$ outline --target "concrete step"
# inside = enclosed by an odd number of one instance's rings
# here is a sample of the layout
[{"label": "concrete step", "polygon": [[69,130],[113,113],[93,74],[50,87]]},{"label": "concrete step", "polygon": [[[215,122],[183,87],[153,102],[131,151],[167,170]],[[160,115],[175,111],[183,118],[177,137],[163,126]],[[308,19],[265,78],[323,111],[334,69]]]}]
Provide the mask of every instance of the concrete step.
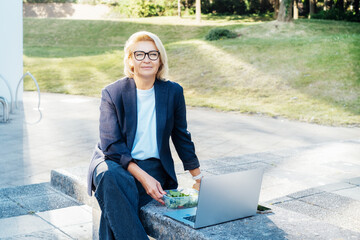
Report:
[{"label": "concrete step", "polygon": [[79,202],[65,194],[51,187],[50,183],[35,184],[0,189],[0,239],[92,239],[92,216],[90,207]]},{"label": "concrete step", "polygon": [[[268,196],[279,196],[259,203],[272,209],[272,213],[255,215],[255,216],[197,230],[190,228],[162,215],[167,209],[154,201],[142,208],[141,218],[148,233],[157,239],[179,239],[179,235],[183,239],[319,239],[360,239],[359,221],[360,217],[360,201],[357,197],[360,190],[359,178],[354,178],[331,184],[326,184],[320,187],[306,188],[302,185],[297,185],[297,182],[289,183],[292,176],[287,172],[292,169],[276,169],[279,165],[292,163],[291,167],[306,154],[306,159],[315,157],[309,155],[317,148],[323,148],[323,145],[304,148],[290,149],[283,151],[259,153],[201,162],[203,172],[208,175],[213,175],[261,167],[266,168],[266,174],[264,178],[262,191]],[[95,207],[93,213],[99,212],[93,198],[87,197],[86,184],[87,165],[79,167],[53,170],[51,180],[53,186],[81,202]],[[182,186],[189,186],[192,182],[190,176],[183,172],[181,165],[177,163],[176,171]],[[288,187],[293,187],[293,192],[282,195],[282,184],[276,185],[275,193],[271,192],[274,187],[269,184],[279,183],[279,179],[283,179],[281,184],[287,183]]]}]

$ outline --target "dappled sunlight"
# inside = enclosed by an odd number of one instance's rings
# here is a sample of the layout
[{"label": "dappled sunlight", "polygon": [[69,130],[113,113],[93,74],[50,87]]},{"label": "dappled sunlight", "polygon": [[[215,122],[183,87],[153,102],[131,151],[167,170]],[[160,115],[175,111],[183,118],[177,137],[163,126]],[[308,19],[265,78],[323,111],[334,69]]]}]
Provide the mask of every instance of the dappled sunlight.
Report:
[{"label": "dappled sunlight", "polygon": [[[358,50],[356,43],[356,25],[349,23],[339,23],[329,24],[311,20],[305,21],[299,20],[289,24],[275,22],[253,22],[252,26],[247,26],[244,21],[250,21],[255,18],[242,18],[209,16],[196,26],[190,16],[180,19],[176,17],[161,17],[133,19],[122,19],[117,21],[93,20],[24,19],[24,56],[25,70],[29,70],[37,75],[44,91],[48,91],[95,96],[99,96],[101,88],[123,76],[122,49],[127,38],[135,31],[144,30],[156,33],[162,39],[169,56],[170,74],[169,79],[181,83],[186,91],[187,103],[194,106],[202,106],[250,113],[265,114],[272,116],[282,116],[303,121],[326,124],[359,124],[360,120],[358,103],[360,86],[356,81],[359,71],[355,64]],[[238,38],[209,42],[202,40],[209,30],[222,24],[238,33]],[[25,88],[29,90],[33,87],[25,83]]]},{"label": "dappled sunlight", "polygon": [[[277,67],[276,69],[269,69],[262,67],[262,63],[258,60],[251,64],[251,55],[244,61],[245,54],[236,46],[223,44],[221,48],[215,43],[208,42],[203,40],[190,40],[168,44],[171,65],[171,79],[180,82],[184,86],[188,99],[188,103],[192,105],[212,107],[228,110],[257,113],[259,112],[268,114],[272,116],[281,115],[289,117],[288,113],[298,115],[298,120],[310,122],[318,122],[320,118],[325,118],[331,125],[332,119],[339,118],[349,119],[350,122],[356,122],[358,117],[350,117],[348,112],[343,107],[332,105],[317,96],[309,95],[289,85],[289,79],[294,78],[294,71]],[[192,64],[196,64],[192,71],[183,71],[183,69],[188,67]],[[331,112],[326,114],[329,108],[333,109]],[[181,51],[172,51],[172,49],[181,49]],[[172,64],[176,64],[176,68],[172,68]],[[171,59],[176,59],[173,63]],[[193,52],[197,53],[194,57]]]},{"label": "dappled sunlight", "polygon": [[207,16],[203,17],[200,23],[196,22],[195,16],[184,16],[180,18],[176,16],[160,16],[162,17],[140,18],[130,18],[112,19],[108,21],[122,22],[148,24],[159,25],[157,24],[166,25],[171,25],[194,26],[221,26],[239,24],[243,24],[248,25],[261,23],[261,21],[257,21],[256,19],[249,17],[230,18],[216,17],[212,18]]},{"label": "dappled sunlight", "polygon": [[304,27],[305,26],[300,26],[292,22],[288,23],[275,21],[270,21],[272,22],[267,22],[244,28],[239,28],[235,30],[239,35],[249,38],[257,38],[264,39],[268,38],[275,39],[282,39],[292,37],[305,37],[309,36],[309,34]]},{"label": "dappled sunlight", "polygon": [[[114,52],[101,55],[97,55],[90,58],[81,56],[79,57],[57,58],[30,58],[24,57],[25,63],[24,70],[31,70],[38,78],[39,84],[44,92],[48,91],[72,94],[86,95],[99,97],[103,87],[120,78],[123,76],[123,64],[122,60],[123,56],[123,51],[114,51]],[[24,85],[27,90],[35,90],[33,84],[25,80]],[[35,69],[29,69],[31,65]]]},{"label": "dappled sunlight", "polygon": [[185,83],[192,85],[197,84],[196,77],[206,78],[208,74],[219,76],[216,78],[212,78],[212,81],[206,81],[206,85],[210,87],[218,85],[220,83],[222,87],[224,83],[228,87],[254,88],[271,87],[279,87],[283,84],[280,79],[276,77],[261,71],[253,65],[232,54],[229,53],[204,40],[191,40],[189,41],[185,41],[173,43],[177,45],[187,45],[195,48],[198,65],[196,70],[200,73],[199,76],[192,76],[192,80],[185,80]]}]

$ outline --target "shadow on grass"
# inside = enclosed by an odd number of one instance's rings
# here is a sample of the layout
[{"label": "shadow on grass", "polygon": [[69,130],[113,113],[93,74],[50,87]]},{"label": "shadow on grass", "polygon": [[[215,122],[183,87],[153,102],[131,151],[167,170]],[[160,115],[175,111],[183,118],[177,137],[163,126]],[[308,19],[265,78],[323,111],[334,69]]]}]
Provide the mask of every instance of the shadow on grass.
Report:
[{"label": "shadow on grass", "polygon": [[141,23],[121,21],[89,20],[46,19],[40,19],[24,18],[24,54],[29,57],[61,58],[68,57],[97,55],[116,50],[122,50],[126,41],[130,35],[138,31],[146,30],[154,33],[158,35],[164,44],[185,40],[202,38],[213,26],[200,26],[167,24]]},{"label": "shadow on grass", "polygon": [[[236,90],[231,84],[235,84],[239,90],[238,94],[247,94],[246,91],[260,91],[259,95],[254,95],[254,101],[247,104],[257,106],[262,105],[271,106],[263,96],[276,94],[266,87],[275,83],[271,81],[264,85],[258,84],[251,79],[251,74],[267,76],[272,74],[255,64],[258,58],[265,58],[265,63],[270,56],[265,56],[259,49],[265,44],[280,46],[281,44],[296,45],[297,40],[293,37],[276,40],[272,39],[260,40],[245,37],[245,42],[240,39],[218,42],[206,42],[201,40],[213,26],[203,25],[178,25],[173,23],[157,24],[153,22],[137,22],[94,20],[37,19],[24,19],[24,43],[25,55],[32,58],[66,58],[84,56],[98,56],[118,50],[122,51],[125,42],[131,34],[137,31],[144,30],[156,33],[167,47],[171,57],[169,61],[175,63],[173,70],[178,71],[173,80],[182,82],[191,91],[195,94],[206,98],[202,104],[203,106],[222,107],[212,100],[217,98],[219,103],[223,99],[236,106],[236,101],[227,96],[225,91],[231,91],[233,95]],[[319,101],[324,101],[324,96],[307,92],[305,88],[292,84],[288,84],[294,90]],[[335,106],[353,114],[359,114],[358,108],[345,108],[328,98],[325,104]],[[241,51],[248,51],[248,47],[257,49],[254,53],[258,52],[261,56],[236,55]],[[272,113],[266,107],[258,108],[253,106],[251,110],[245,108],[245,111],[259,111],[267,113]],[[280,74],[275,73],[271,80],[275,81],[282,81],[284,85],[288,79],[284,79]],[[316,25],[312,20],[304,31],[311,27],[319,28],[328,35],[327,31]],[[100,72],[108,79],[116,79],[107,71]],[[182,42],[187,42],[189,50],[184,51]],[[243,27],[242,23],[231,25],[231,28]],[[247,96],[237,98],[239,105]],[[238,83],[244,77],[248,78],[242,85]],[[241,105],[234,109],[225,108],[229,110],[238,110],[245,105]],[[283,54],[281,61],[286,61],[287,54]],[[306,41],[299,41],[301,49]],[[360,51],[356,51],[355,59],[359,57]],[[184,71],[184,68],[192,68],[192,71]],[[235,72],[236,74],[227,74],[226,67],[229,72]],[[212,73],[208,79],[208,71]],[[356,43],[353,48],[358,49]],[[196,68],[191,64],[196,63]],[[250,69],[250,74],[245,73]],[[355,34],[352,30],[349,34]],[[181,61],[184,65],[178,65]],[[278,48],[283,51],[287,49]],[[264,90],[268,92],[263,95]],[[219,17],[214,15],[214,19]],[[311,28],[311,33],[315,32]],[[283,114],[278,112],[274,114]],[[278,63],[275,68],[279,67]]]}]

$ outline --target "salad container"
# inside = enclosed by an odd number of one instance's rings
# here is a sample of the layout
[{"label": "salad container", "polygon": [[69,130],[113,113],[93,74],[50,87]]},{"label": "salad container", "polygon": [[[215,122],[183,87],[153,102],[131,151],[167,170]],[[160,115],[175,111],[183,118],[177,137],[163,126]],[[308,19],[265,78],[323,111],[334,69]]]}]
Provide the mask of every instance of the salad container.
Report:
[{"label": "salad container", "polygon": [[173,209],[187,208],[196,207],[198,202],[198,191],[194,189],[173,189],[171,190],[165,190],[166,194],[163,197],[166,207]]}]

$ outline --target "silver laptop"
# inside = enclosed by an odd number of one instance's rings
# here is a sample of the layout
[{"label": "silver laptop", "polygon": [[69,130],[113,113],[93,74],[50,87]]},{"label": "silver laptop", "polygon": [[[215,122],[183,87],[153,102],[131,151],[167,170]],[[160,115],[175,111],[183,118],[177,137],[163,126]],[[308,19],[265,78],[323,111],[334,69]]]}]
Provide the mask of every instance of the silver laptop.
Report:
[{"label": "silver laptop", "polygon": [[223,175],[208,176],[202,179],[198,199],[198,203],[197,207],[185,209],[179,209],[166,212],[163,214],[192,227],[196,229],[237,219],[248,217],[256,214],[260,192],[263,173],[263,169],[255,169],[246,171],[231,173]]}]

